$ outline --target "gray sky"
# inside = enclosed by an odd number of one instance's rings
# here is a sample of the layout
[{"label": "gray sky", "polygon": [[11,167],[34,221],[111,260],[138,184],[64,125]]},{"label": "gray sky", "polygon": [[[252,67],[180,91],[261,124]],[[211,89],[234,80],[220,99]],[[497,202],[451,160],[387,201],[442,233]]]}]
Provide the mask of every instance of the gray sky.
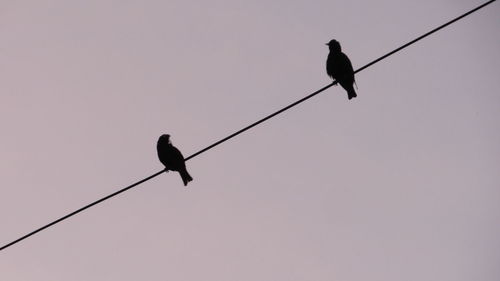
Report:
[{"label": "gray sky", "polygon": [[[497,2],[358,74],[358,98],[349,102],[343,89],[336,87],[234,139],[187,162],[193,181],[186,189],[177,174],[165,174],[0,252],[0,279],[12,281],[99,280],[253,281],[257,280],[420,281],[498,280],[500,273],[500,103],[498,71],[500,67],[500,7]],[[305,1],[236,1],[0,0],[0,100],[1,154],[0,241],[2,245],[72,211],[162,169],[156,155],[156,139],[163,133],[171,133],[173,142],[186,156],[329,83],[324,65],[329,49],[323,44],[336,37],[357,68],[483,2],[455,0]]]}]

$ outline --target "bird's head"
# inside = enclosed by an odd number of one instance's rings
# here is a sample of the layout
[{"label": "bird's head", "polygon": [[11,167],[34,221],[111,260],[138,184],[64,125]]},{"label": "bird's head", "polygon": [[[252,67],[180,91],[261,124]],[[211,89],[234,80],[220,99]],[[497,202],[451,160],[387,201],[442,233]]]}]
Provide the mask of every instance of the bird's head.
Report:
[{"label": "bird's head", "polygon": [[165,142],[169,144],[171,144],[170,137],[170,135],[168,134],[164,134],[160,136],[159,141]]},{"label": "bird's head", "polygon": [[340,44],[337,40],[333,39],[329,42],[325,44],[328,45],[331,52],[338,53],[342,52],[341,51],[341,47]]}]

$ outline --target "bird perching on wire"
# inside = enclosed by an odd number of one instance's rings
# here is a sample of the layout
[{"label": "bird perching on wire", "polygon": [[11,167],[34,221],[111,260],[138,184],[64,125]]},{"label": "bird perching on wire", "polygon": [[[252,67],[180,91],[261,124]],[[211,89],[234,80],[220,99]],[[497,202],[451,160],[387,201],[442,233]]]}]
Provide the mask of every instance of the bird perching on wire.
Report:
[{"label": "bird perching on wire", "polygon": [[333,39],[329,42],[325,44],[329,46],[330,52],[327,59],[326,65],[326,69],[327,73],[331,78],[335,80],[334,84],[339,83],[347,92],[349,101],[353,98],[357,97],[357,95],[353,85],[355,83],[354,72],[351,62],[346,54],[342,52],[340,44],[338,41]]},{"label": "bird perching on wire", "polygon": [[164,134],[159,137],[157,144],[157,151],[160,162],[165,166],[165,171],[177,171],[180,175],[185,186],[191,181],[193,180],[187,171],[184,158],[180,150],[173,146],[170,140],[170,135]]}]

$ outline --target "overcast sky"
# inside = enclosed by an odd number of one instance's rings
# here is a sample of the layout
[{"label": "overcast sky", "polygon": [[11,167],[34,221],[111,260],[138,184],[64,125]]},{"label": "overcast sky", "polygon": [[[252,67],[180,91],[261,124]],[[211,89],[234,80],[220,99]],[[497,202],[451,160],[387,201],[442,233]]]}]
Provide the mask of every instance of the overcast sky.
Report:
[{"label": "overcast sky", "polygon": [[[314,280],[323,281],[441,281],[500,280],[500,53],[500,5],[495,3],[357,74],[358,98],[348,102],[345,90],[335,86],[295,108],[187,162],[194,181],[185,189],[178,174],[166,173],[0,252],[0,279],[12,281],[96,280],[115,281],[157,280],[198,281]],[[330,83],[324,67],[329,48],[323,44],[335,37],[357,68],[480,4],[486,0],[272,1],[4,0],[0,2],[0,223],[1,246],[62,216],[162,169],[156,155],[156,140],[162,133],[170,133],[173,143],[187,156],[272,112]]]}]

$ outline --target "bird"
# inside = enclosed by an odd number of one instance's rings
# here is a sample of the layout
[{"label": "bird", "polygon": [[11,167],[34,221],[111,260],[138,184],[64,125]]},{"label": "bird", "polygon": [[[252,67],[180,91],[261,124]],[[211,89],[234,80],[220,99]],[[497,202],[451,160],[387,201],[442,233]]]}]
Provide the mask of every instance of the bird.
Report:
[{"label": "bird", "polygon": [[185,160],[180,150],[173,146],[170,140],[170,135],[166,134],[162,134],[159,138],[157,142],[157,151],[158,157],[160,161],[165,167],[165,171],[177,171],[180,175],[185,187],[193,179],[188,172],[185,164]]},{"label": "bird", "polygon": [[353,98],[357,97],[356,91],[354,89],[353,85],[355,82],[354,71],[350,60],[347,55],[342,52],[340,44],[337,40],[333,39],[325,44],[329,46],[329,53],[326,64],[326,71],[329,76],[333,79],[335,79],[334,86],[338,83],[347,91],[349,101]]}]

